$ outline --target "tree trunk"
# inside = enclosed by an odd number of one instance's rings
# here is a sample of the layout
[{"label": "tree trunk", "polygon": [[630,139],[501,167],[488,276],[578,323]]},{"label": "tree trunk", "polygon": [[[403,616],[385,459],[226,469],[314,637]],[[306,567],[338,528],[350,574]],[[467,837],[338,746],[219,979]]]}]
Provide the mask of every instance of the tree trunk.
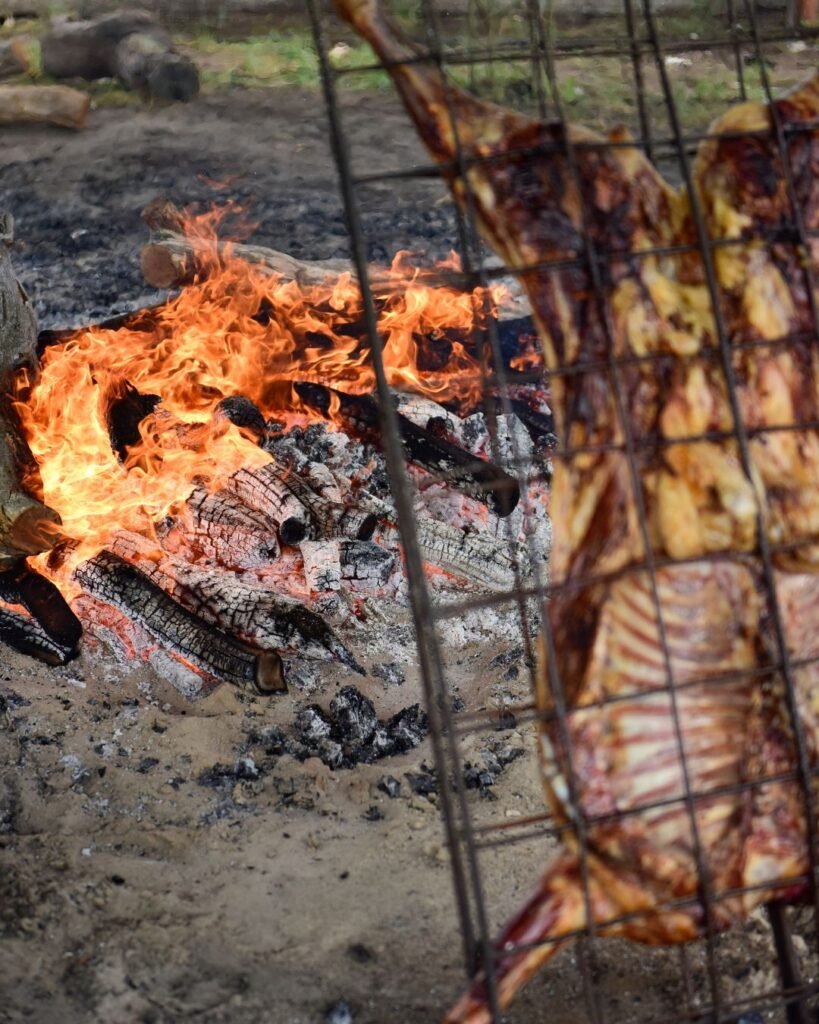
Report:
[{"label": "tree trunk", "polygon": [[28,298],[14,276],[8,251],[13,235],[12,218],[0,213],[0,570],[8,569],[25,556],[48,550],[58,538],[59,516],[42,503],[41,483],[37,466],[22,432],[20,422],[8,394],[13,377],[20,368],[26,367],[32,370],[36,367],[36,323]]},{"label": "tree trunk", "polygon": [[41,59],[44,72],[56,78],[83,78],[89,80],[105,77],[117,77],[127,89],[142,91],[154,98],[187,101],[197,97],[199,89],[198,71],[190,60],[176,52],[169,36],[146,11],[134,10],[102,16],[94,20],[74,22],[57,19],[41,40]]},{"label": "tree trunk", "polygon": [[62,127],[78,129],[83,126],[90,102],[89,96],[81,91],[65,86],[6,85],[0,87],[0,126],[20,124],[50,124]]},{"label": "tree trunk", "polygon": [[30,70],[30,63],[25,48],[21,42],[15,39],[0,43],[0,78],[8,78],[23,74]]}]

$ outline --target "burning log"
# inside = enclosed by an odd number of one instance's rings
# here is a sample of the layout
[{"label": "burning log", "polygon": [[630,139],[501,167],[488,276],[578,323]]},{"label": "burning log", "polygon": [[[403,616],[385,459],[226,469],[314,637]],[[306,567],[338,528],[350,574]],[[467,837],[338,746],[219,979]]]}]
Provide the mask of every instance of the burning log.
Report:
[{"label": "burning log", "polygon": [[[518,482],[501,468],[474,456],[458,446],[431,433],[398,412],[399,432],[408,458],[430,470],[446,472],[448,481],[463,492],[486,502],[496,514],[503,517],[511,514],[518,502],[520,493]],[[335,415],[341,418],[345,428],[377,444],[380,438],[380,416],[377,404],[371,396],[346,394],[317,384],[298,382],[294,386],[300,398],[310,407],[323,415],[328,415],[333,399],[339,400]]]},{"label": "burning log", "polygon": [[90,103],[90,96],[78,90],[62,85],[41,86],[27,85],[0,85],[0,126],[23,124],[51,124],[56,126],[77,129],[83,126]]},{"label": "burning log", "polygon": [[119,534],[113,544],[115,556],[125,560],[122,564],[133,564],[146,579],[161,590],[163,594],[214,627],[239,635],[248,642],[264,648],[297,654],[322,661],[337,660],[359,674],[365,673],[352,654],[323,619],[293,599],[274,594],[265,586],[247,583],[231,575],[206,569],[168,557],[157,559],[149,543],[138,537]]},{"label": "burning log", "polygon": [[382,586],[387,583],[395,568],[396,557],[380,545],[370,541],[342,540],[339,544],[339,561],[342,580],[352,589],[369,589]]},{"label": "burning log", "polygon": [[59,516],[40,501],[41,485],[37,465],[25,440],[17,414],[10,400],[6,396],[13,376],[20,367],[36,367],[36,324],[28,298],[15,278],[7,249],[13,238],[12,217],[0,215],[0,570],[9,568],[23,557],[48,550],[56,540]]},{"label": "burning log", "polygon": [[[151,232],[151,241],[141,250],[140,261],[143,278],[153,287],[168,288],[192,282],[202,266],[212,260],[214,253],[213,243],[208,240],[186,236],[182,212],[170,201],[158,199],[148,205],[141,216]],[[350,264],[342,260],[333,260],[322,263],[308,263],[272,249],[259,246],[229,243],[231,253],[236,257],[304,286],[324,284],[329,277],[336,277],[350,270]],[[216,251],[221,257],[226,248],[219,242]]]},{"label": "burning log", "polygon": [[0,44],[0,79],[8,78],[27,73],[30,69],[30,62],[24,46],[20,40],[12,39]]},{"label": "burning log", "polygon": [[[151,233],[150,241],[141,249],[140,264],[144,280],[153,287],[170,288],[190,283],[215,257],[220,258],[229,250],[232,256],[285,279],[294,281],[304,287],[323,284],[344,274],[356,277],[352,264],[345,260],[303,261],[268,247],[237,243],[214,243],[210,240],[186,235],[183,213],[172,203],[164,199],[155,199],[144,209],[142,216]],[[411,279],[413,283],[453,288],[465,291],[471,290],[473,284],[466,275],[453,270],[424,269]],[[371,273],[374,286],[379,289],[381,281],[389,280],[388,291],[400,290],[401,282],[390,276],[384,268],[373,267]]]},{"label": "burning log", "polygon": [[192,492],[177,516],[170,516],[156,525],[155,529],[165,549],[173,553],[179,546],[187,548],[226,567],[235,569],[256,568],[269,564],[278,557],[280,550],[277,538],[271,523],[264,515],[240,501],[232,493],[221,491],[211,494],[203,488],[198,488]]},{"label": "burning log", "polygon": [[55,21],[41,39],[41,57],[43,72],[55,78],[81,78],[90,80],[107,77],[117,77],[127,89],[141,91],[153,98],[188,101],[195,98],[199,91],[199,74],[193,62],[176,52],[169,36],[146,11],[133,10],[104,16],[94,20],[73,22],[63,20]]},{"label": "burning log", "polygon": [[219,630],[208,626],[195,614],[175,601],[141,571],[112,552],[104,550],[91,559],[79,565],[73,576],[86,592],[122,611],[166,648],[177,653],[198,668],[220,680],[264,693],[282,691],[285,687],[281,659],[274,651],[253,649]]},{"label": "burning log", "polygon": [[225,489],[235,494],[249,506],[269,517],[279,525],[279,533],[283,543],[296,544],[307,538],[315,539],[344,536],[353,539],[368,540],[375,530],[376,520],[374,514],[330,501],[315,492],[291,469],[274,461],[258,470],[240,470],[229,479]]},{"label": "burning log", "polygon": [[[516,562],[519,572],[524,576],[529,574],[528,560],[522,547],[514,553],[511,546],[489,535],[459,528],[424,515],[418,515],[415,520],[418,542],[424,561],[462,580],[491,590],[504,591],[514,586]],[[397,528],[397,514],[391,506],[367,493],[361,499],[388,528]]]},{"label": "burning log", "polygon": [[55,651],[61,651],[61,663],[67,661],[76,654],[82,631],[82,626],[56,586],[43,576],[21,563],[16,568],[0,573],[0,600],[9,604],[22,606],[30,614],[32,623],[27,632],[34,636],[37,643],[41,642],[41,633],[48,638],[49,643],[44,650],[49,657]]},{"label": "burning log", "polygon": [[340,560],[340,548],[339,541],[334,539],[303,541],[299,546],[302,555],[305,578],[311,593],[323,593],[340,590],[342,574]]},{"label": "burning log", "polygon": [[272,464],[257,470],[241,469],[228,479],[225,490],[236,496],[249,507],[261,513],[275,524],[282,543],[295,546],[307,536],[310,525],[308,511],[298,499],[285,481],[287,474]]},{"label": "burning log", "polygon": [[76,648],[63,646],[47,632],[34,617],[0,606],[0,641],[20,652],[53,666],[66,664],[76,653]]}]

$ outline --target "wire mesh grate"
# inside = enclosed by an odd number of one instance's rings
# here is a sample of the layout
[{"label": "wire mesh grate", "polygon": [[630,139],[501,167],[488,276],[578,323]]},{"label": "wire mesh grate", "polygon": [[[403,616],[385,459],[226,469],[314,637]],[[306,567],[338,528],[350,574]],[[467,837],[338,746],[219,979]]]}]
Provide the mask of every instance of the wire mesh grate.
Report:
[{"label": "wire mesh grate", "polygon": [[[354,260],[360,279],[382,414],[382,433],[405,555],[467,971],[480,973],[472,1005],[454,1010],[447,1021],[500,1021],[515,970],[528,974],[528,953],[572,946],[557,964],[573,964],[562,1003],[549,1002],[549,1019],[737,1021],[815,1019],[818,993],[816,947],[819,924],[814,777],[817,773],[811,673],[819,651],[793,640],[794,620],[809,616],[819,596],[794,611],[788,578],[809,593],[817,528],[771,529],[772,469],[766,478],[761,449],[781,442],[802,449],[819,425],[819,415],[753,416],[749,373],[794,362],[801,388],[811,391],[819,332],[812,241],[819,231],[811,189],[819,116],[786,117],[774,101],[779,85],[793,86],[810,66],[819,29],[743,0],[673,10],[650,0],[622,0],[603,23],[578,24],[539,0],[499,3],[470,0],[458,18],[431,0],[403,7],[397,38],[416,42],[382,47],[381,60],[344,67],[332,54],[345,29],[314,0],[309,3]],[[465,282],[475,286],[479,383],[494,461],[516,476],[523,497],[559,470],[563,483],[606,462],[623,498],[600,529],[617,536],[623,521],[634,548],[629,557],[608,559],[604,535],[593,558],[579,540],[551,577],[532,533],[502,523],[516,569],[513,589],[442,604],[429,592],[415,520],[413,493],[383,362],[370,274],[367,211],[374,188],[426,188],[420,201],[433,201],[440,177],[457,191],[452,224]],[[551,810],[507,818],[470,799],[464,779],[462,740],[492,728],[495,711],[453,712],[446,623],[495,608],[512,609],[534,699],[507,705],[502,712],[539,730]],[[658,528],[658,475],[705,451],[728,453],[718,472],[736,474],[737,492],[750,497],[752,534],[719,539],[687,552]],[[433,91],[440,145],[434,159],[385,152],[382,167],[360,166],[345,109],[345,84],[366,75],[394,77],[419,126]],[[507,246],[502,266],[488,259],[486,185],[519,175],[521,195],[543,186],[532,167],[553,169],[557,215],[566,214],[576,231],[563,245]],[[779,199],[776,223],[757,223],[741,209],[733,228],[717,235],[700,164],[709,148],[737,146],[752,188]],[[557,849],[567,851],[558,893],[497,937],[498,909],[487,893],[495,854],[511,848],[532,863],[532,884]],[[680,332],[676,344],[640,345],[636,320],[625,327],[612,297],[622,280],[641,281],[660,266],[700,310],[671,311],[663,322]],[[774,330],[740,330],[726,294],[726,280],[757,251],[773,259],[795,312]],[[549,466],[500,441],[499,416],[512,416],[514,388],[547,381],[557,398],[558,439]],[[539,321],[542,351],[521,370],[508,363],[492,312],[489,287],[513,271],[526,284]],[[654,631],[649,674],[630,688],[606,688],[589,668],[595,649],[638,622]],[[653,390],[655,428],[679,382],[705,380],[723,399],[718,423],[705,416],[699,429],[649,430],[634,410],[642,386]],[[636,713],[662,715],[665,732],[629,780],[640,793],[605,791],[617,774],[606,749],[606,729]],[[646,962],[663,958],[662,993],[642,993],[626,1007],[612,981],[611,936],[630,936],[654,946]],[[681,650],[732,586],[740,587],[723,625],[753,657],[704,659],[694,672],[683,668]],[[462,89],[527,113],[533,129],[471,140]],[[685,200],[684,230],[645,232],[633,246],[635,217],[652,227],[668,213],[647,207],[642,167],[659,171]],[[628,228],[600,227],[605,187],[634,190]],[[393,38],[375,0],[340,0],[348,18]],[[776,983],[748,979],[747,966],[764,946],[777,965]],[[754,915],[744,927],[745,954],[722,936],[757,906],[766,905],[767,924]],[[761,115],[709,127],[714,116],[748,100]],[[688,635],[675,615],[685,586],[702,596],[703,607],[688,606]],[[600,422],[582,405],[597,393],[613,429],[574,428]],[[631,133],[590,134],[573,127],[585,118],[599,129],[623,120]],[[634,176],[608,185],[597,169],[626,166]],[[702,766],[716,747],[753,753],[725,755],[710,775]],[[560,286],[575,304],[563,321],[554,312]],[[620,193],[606,208],[612,225],[628,204]],[[702,342],[686,347],[686,332],[698,316]],[[632,736],[617,756],[634,757],[644,736]],[[748,735],[712,735],[734,719]],[[784,53],[805,55],[802,68],[778,59]],[[726,486],[724,477],[702,481],[703,492]],[[534,204],[530,218],[549,217],[548,203]],[[560,928],[543,924],[546,909],[560,917]],[[759,277],[760,302],[776,301]],[[557,337],[572,325],[583,342]],[[671,770],[674,785],[651,784]],[[595,82],[610,94],[596,103]],[[663,827],[677,829],[664,847]]]}]

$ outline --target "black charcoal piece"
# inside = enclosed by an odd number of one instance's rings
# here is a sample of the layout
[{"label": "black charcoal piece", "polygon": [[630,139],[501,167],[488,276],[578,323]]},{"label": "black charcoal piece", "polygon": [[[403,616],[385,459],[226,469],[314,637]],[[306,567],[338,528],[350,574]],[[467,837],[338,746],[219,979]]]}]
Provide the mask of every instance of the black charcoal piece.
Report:
[{"label": "black charcoal piece", "polygon": [[387,731],[392,739],[395,753],[402,753],[417,747],[427,735],[429,728],[428,717],[418,704],[414,704],[398,712],[386,723]]},{"label": "black charcoal piece", "polygon": [[372,673],[389,685],[402,685],[405,681],[405,675],[403,667],[395,662],[389,662],[374,666]]},{"label": "black charcoal piece", "polygon": [[140,424],[145,417],[154,412],[161,401],[160,396],[152,394],[142,394],[128,381],[124,379],[108,397],[108,406],[106,416],[110,445],[120,462],[125,462],[128,456],[128,449],[140,441]]},{"label": "black charcoal piece", "polygon": [[372,702],[354,687],[348,686],[343,688],[331,703],[330,708],[333,725],[334,737],[345,746],[358,747],[364,745],[373,737],[378,721]]},{"label": "black charcoal piece", "polygon": [[223,416],[236,426],[250,431],[260,439],[267,434],[267,425],[258,407],[249,399],[243,396],[229,396],[221,400],[216,407],[215,414]]},{"label": "black charcoal piece", "polygon": [[364,814],[363,816],[365,820],[373,822],[383,820],[385,816],[383,812],[375,805],[371,805]]},{"label": "black charcoal piece", "polygon": [[400,781],[390,775],[386,775],[381,778],[378,784],[377,788],[392,799],[400,797],[401,787]]},{"label": "black charcoal piece", "polygon": [[406,772],[405,776],[411,789],[416,795],[427,796],[438,793],[438,780],[430,771],[422,771],[420,772]]},{"label": "black charcoal piece", "polygon": [[332,724],[323,711],[318,705],[311,704],[297,711],[294,724],[298,737],[309,748],[324,739],[329,739],[332,729]]}]

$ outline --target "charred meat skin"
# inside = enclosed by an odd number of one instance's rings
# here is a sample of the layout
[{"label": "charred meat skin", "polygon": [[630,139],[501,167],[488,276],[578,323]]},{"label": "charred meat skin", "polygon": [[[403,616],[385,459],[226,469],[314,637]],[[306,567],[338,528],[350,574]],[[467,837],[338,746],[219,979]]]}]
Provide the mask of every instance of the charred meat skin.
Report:
[{"label": "charred meat skin", "polygon": [[[548,368],[575,371],[554,376],[553,411],[562,451],[554,459],[552,580],[573,585],[557,593],[548,607],[557,661],[540,673],[541,747],[546,793],[558,821],[583,823],[588,842],[589,900],[598,932],[653,944],[683,943],[704,934],[703,886],[709,895],[711,924],[726,929],[773,896],[796,896],[808,864],[804,797],[798,781],[780,781],[798,767],[758,557],[760,527],[772,543],[802,545],[776,557],[776,590],[791,655],[801,660],[819,654],[819,576],[819,435],[804,424],[819,419],[819,369],[805,263],[818,255],[799,250],[785,171],[767,105],[738,105],[712,125],[694,164],[694,186],[715,251],[716,269],[741,414],[750,434],[751,473],[746,473],[731,433],[735,429],[692,212],[692,196],[668,187],[635,146],[604,147],[606,140],[584,129],[544,124],[474,98],[445,80],[438,66],[396,29],[377,0],[336,0],[337,8],[384,60],[423,140],[461,204],[469,193],[481,232],[528,288]],[[535,894],[503,932],[496,949],[496,977],[501,1006],[587,921],[576,831],[567,829],[563,852],[549,865]],[[819,226],[819,75],[777,102],[802,219],[809,230]],[[810,664],[796,670],[797,705],[814,768],[819,734],[813,709],[816,668]],[[649,576],[631,473],[620,449],[629,431],[636,445],[638,478],[653,555],[675,562]],[[449,1024],[488,1022],[486,981],[481,975],[446,1018]],[[587,241],[600,258],[604,295],[595,295],[585,257]],[[568,706],[566,733],[556,726],[553,704],[559,686]],[[627,423],[617,414],[615,383],[622,389]],[[684,252],[645,254],[658,247],[688,247]],[[808,340],[784,343],[793,332],[805,332]],[[601,572],[609,582],[583,583]]]}]

